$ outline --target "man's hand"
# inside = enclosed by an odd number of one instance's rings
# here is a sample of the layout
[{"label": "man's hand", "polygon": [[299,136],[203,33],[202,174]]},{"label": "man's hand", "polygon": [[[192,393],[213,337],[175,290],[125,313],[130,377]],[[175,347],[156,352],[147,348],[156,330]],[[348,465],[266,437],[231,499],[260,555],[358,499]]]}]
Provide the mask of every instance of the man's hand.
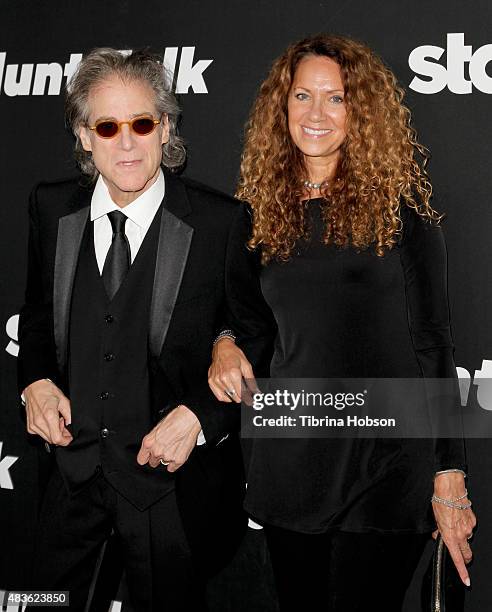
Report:
[{"label": "man's hand", "polygon": [[50,381],[44,379],[33,382],[25,388],[23,393],[26,405],[27,425],[27,431],[31,434],[37,434],[49,443],[61,446],[67,446],[74,439],[66,427],[71,424],[71,412],[70,401],[56,385]]},{"label": "man's hand", "polygon": [[[252,367],[241,349],[230,338],[224,337],[216,343],[213,348],[212,357],[213,360],[208,372],[208,380],[209,386],[217,399],[224,402],[241,402],[241,387],[242,379],[246,381],[247,388],[251,394],[257,391],[257,387]],[[245,398],[247,404],[249,398]]]},{"label": "man's hand", "polygon": [[170,472],[174,472],[185,463],[196,444],[198,435],[201,429],[200,422],[193,412],[184,405],[180,405],[174,409],[151,430],[143,439],[136,461],[141,465],[148,463],[153,468],[161,466],[161,459],[168,464],[166,469]]},{"label": "man's hand", "polygon": [[[432,534],[435,539],[440,531],[443,540],[448,549],[462,581],[465,585],[470,586],[470,580],[466,565],[472,560],[472,553],[468,539],[472,536],[476,521],[475,515],[471,509],[462,510],[449,507],[434,501],[432,505],[438,529]],[[458,473],[437,474],[434,483],[434,492],[436,496],[446,499],[456,499],[464,494],[465,486],[463,475]],[[468,498],[463,498],[459,503],[464,504],[469,502]]]}]

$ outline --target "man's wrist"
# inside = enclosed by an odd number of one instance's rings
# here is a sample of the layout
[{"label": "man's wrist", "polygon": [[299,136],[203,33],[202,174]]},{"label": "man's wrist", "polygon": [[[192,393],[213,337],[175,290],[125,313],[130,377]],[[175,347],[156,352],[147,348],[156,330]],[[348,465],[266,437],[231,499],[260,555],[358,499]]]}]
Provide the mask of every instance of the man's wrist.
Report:
[{"label": "man's wrist", "polygon": [[25,396],[25,392],[28,387],[35,382],[43,381],[47,381],[53,384],[53,382],[52,380],[48,378],[43,378],[45,379],[40,379],[36,381],[32,381],[34,382],[26,386],[21,394],[21,403],[24,408],[26,405]]},{"label": "man's wrist", "polygon": [[180,404],[175,407],[178,408],[184,408],[192,414],[195,418],[196,422],[192,425],[196,432],[197,438],[196,445],[202,445],[206,443],[206,440],[199,420],[197,415],[187,406],[183,404]]},{"label": "man's wrist", "polygon": [[193,418],[193,426],[198,428],[198,430],[201,430],[201,425],[198,417],[196,413],[190,408],[184,404],[178,404],[175,408],[174,410],[178,410],[183,413],[183,408],[187,418]]}]

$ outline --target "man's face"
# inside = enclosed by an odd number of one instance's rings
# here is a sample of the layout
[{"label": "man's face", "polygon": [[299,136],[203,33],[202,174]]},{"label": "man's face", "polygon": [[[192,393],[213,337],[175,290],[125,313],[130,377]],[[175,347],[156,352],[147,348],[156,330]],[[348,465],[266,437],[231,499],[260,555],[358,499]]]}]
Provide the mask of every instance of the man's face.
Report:
[{"label": "man's face", "polygon": [[[169,140],[169,128],[167,116],[163,116],[161,123],[149,134],[143,136],[136,134],[128,124],[122,125],[117,135],[109,139],[102,138],[94,131],[86,127],[80,127],[79,134],[84,150],[92,152],[94,164],[106,183],[113,201],[120,206],[125,206],[134,200],[151,186],[158,176],[162,155],[162,145]],[[128,121],[136,117],[144,116],[159,119],[155,106],[153,92],[149,85],[142,81],[123,82],[118,76],[113,76],[90,89],[88,101],[90,110],[88,125],[92,126],[101,120]]]}]

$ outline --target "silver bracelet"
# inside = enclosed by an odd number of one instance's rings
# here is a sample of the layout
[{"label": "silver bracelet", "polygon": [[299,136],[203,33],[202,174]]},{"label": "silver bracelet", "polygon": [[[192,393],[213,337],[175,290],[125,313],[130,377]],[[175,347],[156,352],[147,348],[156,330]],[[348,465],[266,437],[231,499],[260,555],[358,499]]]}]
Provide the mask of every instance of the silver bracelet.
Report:
[{"label": "silver bracelet", "polygon": [[470,501],[464,504],[457,503],[456,501],[449,500],[432,495],[431,502],[435,502],[453,508],[463,510],[471,508],[472,504]]},{"label": "silver bracelet", "polygon": [[439,497],[438,496],[434,494],[433,497],[433,501],[435,501],[439,503],[446,502],[457,502],[461,500],[466,498],[468,495],[468,491],[465,487],[465,491],[463,495],[453,499],[447,499]]},{"label": "silver bracelet", "polygon": [[455,468],[452,469],[448,469],[435,472],[434,478],[438,475],[442,474],[451,473],[461,473],[466,479],[467,475],[463,470]]},{"label": "silver bracelet", "polygon": [[230,339],[235,343],[236,337],[233,331],[229,329],[224,329],[217,335],[213,342],[213,346],[215,346],[221,339],[226,337]]}]

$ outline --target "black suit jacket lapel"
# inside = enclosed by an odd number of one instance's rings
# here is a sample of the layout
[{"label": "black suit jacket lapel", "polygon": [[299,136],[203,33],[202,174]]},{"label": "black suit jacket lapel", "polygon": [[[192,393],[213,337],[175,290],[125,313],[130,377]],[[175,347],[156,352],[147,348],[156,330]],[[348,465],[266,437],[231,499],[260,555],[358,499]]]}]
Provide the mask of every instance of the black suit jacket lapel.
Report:
[{"label": "black suit jacket lapel", "polygon": [[[176,177],[165,170],[165,194],[161,219],[150,312],[149,329],[149,347],[152,356],[158,357],[162,350],[185,269],[194,230],[181,219],[192,212],[184,184]],[[53,302],[54,331],[58,365],[62,373],[66,370],[67,358],[70,305],[74,279],[83,233],[89,216],[91,191],[81,189],[74,197],[70,204],[75,211],[59,219],[55,262]]]},{"label": "black suit jacket lapel", "polygon": [[192,239],[193,229],[182,220],[191,210],[184,185],[179,179],[168,172],[164,172],[166,183],[156,260],[149,324],[149,346],[151,355],[157,358],[160,354],[166,338],[174,307],[179,291],[185,268]]},{"label": "black suit jacket lapel", "polygon": [[90,213],[90,193],[84,190],[81,194],[81,200],[75,198],[71,204],[81,208],[59,219],[55,260],[53,298],[54,335],[57,353],[57,360],[60,371],[64,373],[67,362],[68,332],[71,297],[76,267],[83,234]]}]

